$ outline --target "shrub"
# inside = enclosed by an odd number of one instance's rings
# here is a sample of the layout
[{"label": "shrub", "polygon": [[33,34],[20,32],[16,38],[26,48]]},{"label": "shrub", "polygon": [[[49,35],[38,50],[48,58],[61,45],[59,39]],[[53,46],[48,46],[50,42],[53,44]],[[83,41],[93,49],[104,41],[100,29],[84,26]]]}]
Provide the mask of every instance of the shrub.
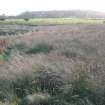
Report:
[{"label": "shrub", "polygon": [[22,53],[31,54],[44,53],[46,53],[44,54],[51,52],[49,51],[53,50],[53,46],[45,43],[41,43],[37,44],[32,47],[29,46],[24,43],[18,43],[20,44],[16,44],[11,46],[7,48],[6,52],[9,56],[11,54],[9,53],[13,50],[18,50],[22,55]]},{"label": "shrub", "polygon": [[29,21],[29,18],[24,18],[25,21]]},{"label": "shrub", "polygon": [[42,53],[46,53],[44,54],[51,52],[49,51],[53,50],[53,46],[45,43],[40,43],[38,44],[37,44],[33,47],[28,49],[26,52],[28,54],[33,54]]},{"label": "shrub", "polygon": [[5,21],[7,19],[3,18],[0,18],[0,21]]}]

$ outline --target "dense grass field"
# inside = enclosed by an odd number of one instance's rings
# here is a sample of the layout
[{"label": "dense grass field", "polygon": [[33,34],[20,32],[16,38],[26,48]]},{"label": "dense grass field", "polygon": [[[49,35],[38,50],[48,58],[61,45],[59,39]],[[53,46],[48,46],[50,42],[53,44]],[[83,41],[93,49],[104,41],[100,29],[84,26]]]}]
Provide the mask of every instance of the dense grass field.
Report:
[{"label": "dense grass field", "polygon": [[[85,23],[83,24],[74,24],[52,25],[43,25],[35,26],[33,30],[27,33],[23,34],[14,35],[0,36],[0,105],[105,105],[105,24],[101,24],[100,25],[101,21],[96,22],[96,20],[88,20],[95,24]],[[31,24],[34,24],[34,20],[30,20]],[[65,20],[64,18],[64,23],[68,21],[71,22],[70,20]],[[24,22],[20,19],[20,23]],[[58,19],[58,23],[62,22]],[[78,23],[75,19],[74,23]],[[5,22],[9,23],[7,19]],[[52,22],[51,18],[49,23]],[[41,20],[39,18],[39,24]],[[81,21],[77,19],[79,22]],[[46,23],[45,21],[42,22]]]},{"label": "dense grass field", "polygon": [[75,24],[79,23],[77,24],[82,23],[88,23],[95,24],[93,23],[102,24],[104,20],[102,19],[89,19],[75,18],[47,18],[43,19],[41,18],[37,18],[35,19],[29,19],[29,21],[25,21],[24,19],[7,19],[4,21],[0,21],[0,24],[18,24],[25,25],[23,24],[28,25],[46,25],[51,24],[49,25],[60,24]]}]

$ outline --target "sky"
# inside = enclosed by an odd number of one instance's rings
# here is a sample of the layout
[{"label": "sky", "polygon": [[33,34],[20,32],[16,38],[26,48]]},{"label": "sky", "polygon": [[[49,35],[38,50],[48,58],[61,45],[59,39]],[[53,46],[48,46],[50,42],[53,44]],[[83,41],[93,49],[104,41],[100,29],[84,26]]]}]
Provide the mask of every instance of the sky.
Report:
[{"label": "sky", "polygon": [[30,11],[42,11],[57,10],[75,10],[73,9],[77,10],[75,9],[84,10],[89,10],[96,11],[105,12],[105,0],[0,0],[0,14],[13,15],[17,15],[21,13],[21,12]]}]

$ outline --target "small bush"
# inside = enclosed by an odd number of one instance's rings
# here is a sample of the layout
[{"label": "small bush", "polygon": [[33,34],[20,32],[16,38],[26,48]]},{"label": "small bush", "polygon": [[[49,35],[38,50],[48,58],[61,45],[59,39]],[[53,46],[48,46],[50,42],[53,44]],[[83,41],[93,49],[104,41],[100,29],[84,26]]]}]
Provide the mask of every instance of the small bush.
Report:
[{"label": "small bush", "polygon": [[5,21],[7,19],[3,18],[0,18],[0,21]]},{"label": "small bush", "polygon": [[30,48],[25,52],[28,54],[33,54],[42,53],[46,53],[44,54],[51,52],[49,51],[53,50],[53,46],[45,43],[40,43],[34,46],[35,47]]},{"label": "small bush", "polygon": [[51,52],[49,51],[53,50],[53,46],[45,43],[40,43],[33,46],[35,47],[30,47],[28,46],[24,43],[18,43],[20,44],[16,44],[7,48],[6,53],[9,54],[11,54],[9,53],[13,50],[17,50],[21,53],[31,54],[44,53],[46,53],[44,54]]},{"label": "small bush", "polygon": [[27,18],[24,18],[25,21],[29,21],[31,19]]}]

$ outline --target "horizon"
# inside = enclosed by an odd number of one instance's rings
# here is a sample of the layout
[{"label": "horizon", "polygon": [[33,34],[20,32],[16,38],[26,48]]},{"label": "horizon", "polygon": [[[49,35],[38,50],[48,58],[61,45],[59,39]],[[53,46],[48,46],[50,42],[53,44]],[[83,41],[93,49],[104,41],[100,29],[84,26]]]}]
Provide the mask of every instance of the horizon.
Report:
[{"label": "horizon", "polygon": [[105,14],[105,12],[98,11],[90,10],[83,10],[77,9],[74,9],[70,10],[45,10],[33,11],[28,10],[26,11],[21,12],[18,14],[11,15],[5,14],[6,13],[0,14],[0,15],[11,16],[17,16],[23,13],[28,12],[51,12],[56,11],[54,12],[58,11],[58,12],[62,11],[66,12],[67,11],[76,11],[89,12],[94,12],[101,13]]},{"label": "horizon", "polygon": [[64,10],[62,11],[71,10],[76,10],[89,11],[93,11],[105,13],[105,5],[104,7],[105,1],[103,0],[87,0],[89,1],[83,0],[61,0],[63,1],[59,0],[37,0],[39,1],[35,0],[9,0],[8,1],[6,0],[1,1],[3,0],[0,1],[1,2],[0,5],[0,15],[5,14],[10,16],[12,15],[14,15],[12,16],[17,15],[26,11],[59,11]]}]

